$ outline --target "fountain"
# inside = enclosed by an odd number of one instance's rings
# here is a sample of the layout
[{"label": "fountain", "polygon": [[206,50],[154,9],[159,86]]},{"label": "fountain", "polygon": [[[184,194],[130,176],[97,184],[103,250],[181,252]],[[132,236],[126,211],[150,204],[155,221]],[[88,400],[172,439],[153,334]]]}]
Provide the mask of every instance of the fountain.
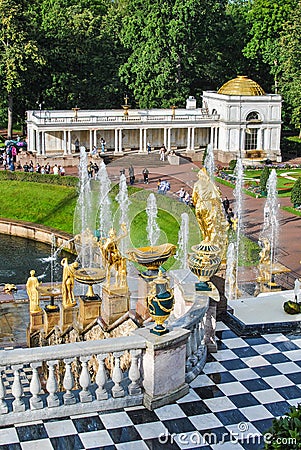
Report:
[{"label": "fountain", "polygon": [[[244,173],[242,161],[240,158],[237,161],[234,174],[236,182],[234,191],[235,203],[234,213],[235,227],[236,234],[235,237],[236,266],[235,284],[238,288],[239,284],[239,256],[243,253],[242,246],[243,224],[243,177]],[[238,289],[236,289],[235,288],[234,295],[236,300],[237,298]]]},{"label": "fountain", "polygon": [[213,149],[212,144],[209,143],[207,146],[207,151],[206,156],[204,162],[204,166],[211,180],[213,180],[216,169],[215,166]]},{"label": "fountain", "polygon": [[[123,174],[121,174],[120,177],[119,187],[119,191],[115,198],[119,205],[119,225],[124,224],[128,230],[129,226],[129,206],[131,203],[129,199],[128,192],[128,190],[126,180],[126,176]],[[128,247],[128,244],[124,239],[121,243],[121,250],[123,254],[125,252],[125,248]]]},{"label": "fountain", "polygon": [[236,263],[237,265],[235,244],[233,242],[229,244],[227,252],[227,263],[226,267],[225,286],[225,296],[228,301],[234,300],[236,298],[240,295],[236,283]]},{"label": "fountain", "polygon": [[151,193],[148,198],[147,203],[146,211],[147,213],[147,236],[150,246],[155,246],[160,236],[160,229],[157,223],[157,216],[158,212],[155,194]]},{"label": "fountain", "polygon": [[98,212],[99,220],[99,233],[100,237],[107,236],[112,223],[111,208],[111,203],[110,199],[109,194],[111,187],[111,182],[108,176],[105,163],[102,161],[100,165],[99,171],[97,175],[97,179],[99,182],[99,214]]},{"label": "fountain", "polygon": [[188,264],[187,260],[188,254],[189,231],[189,217],[187,213],[182,213],[181,216],[181,223],[178,236],[178,240],[177,251],[175,255],[175,259],[177,259],[180,263],[180,269],[186,269],[188,268]]}]

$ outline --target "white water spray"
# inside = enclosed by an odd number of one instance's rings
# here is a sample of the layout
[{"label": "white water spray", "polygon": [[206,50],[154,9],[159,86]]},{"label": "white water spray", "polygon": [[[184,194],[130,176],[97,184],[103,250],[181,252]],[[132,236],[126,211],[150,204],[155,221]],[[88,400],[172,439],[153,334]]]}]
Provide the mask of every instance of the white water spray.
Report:
[{"label": "white water spray", "polygon": [[155,195],[152,193],[148,196],[147,205],[146,209],[148,222],[147,223],[147,239],[151,246],[155,246],[160,236],[160,231],[159,227],[157,223],[157,215],[158,211],[157,206]]},{"label": "white water spray", "polygon": [[177,251],[175,255],[175,258],[180,261],[180,268],[182,269],[186,269],[188,268],[188,264],[187,260],[188,252],[189,230],[189,217],[187,213],[182,213],[181,216],[181,223],[178,236],[178,242]]}]

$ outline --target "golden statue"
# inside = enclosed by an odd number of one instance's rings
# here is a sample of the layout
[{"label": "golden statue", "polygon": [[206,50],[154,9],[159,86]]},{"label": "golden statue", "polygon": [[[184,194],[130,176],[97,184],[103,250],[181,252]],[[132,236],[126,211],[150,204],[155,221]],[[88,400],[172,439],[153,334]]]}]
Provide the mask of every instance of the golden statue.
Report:
[{"label": "golden statue", "polygon": [[109,232],[108,238],[101,238],[98,244],[102,254],[103,259],[103,263],[106,271],[106,286],[110,286],[111,273],[111,269],[114,268],[115,270],[115,287],[120,287],[124,288],[127,287],[127,283],[126,278],[127,274],[126,267],[126,258],[122,256],[120,251],[118,247],[120,240],[127,236],[128,232],[127,231],[126,224],[122,223],[121,226],[123,233],[119,236],[116,235],[116,231],[112,228]]},{"label": "golden statue", "polygon": [[62,303],[64,307],[75,306],[76,302],[74,295],[74,283],[75,279],[74,274],[75,270],[79,267],[78,262],[75,262],[71,264],[68,264],[68,259],[64,257],[61,261],[61,265],[63,266],[62,291]]},{"label": "golden statue", "polygon": [[26,287],[27,292],[30,303],[30,313],[34,313],[42,311],[42,310],[39,303],[39,293],[37,288],[39,287],[40,283],[37,277],[35,277],[35,270],[31,270],[30,272],[30,276],[27,280]]},{"label": "golden statue", "polygon": [[267,238],[263,238],[260,242],[262,242],[262,249],[259,254],[260,260],[259,259],[259,264],[271,265],[271,247],[270,242]]},{"label": "golden statue", "polygon": [[227,242],[227,236],[228,224],[223,210],[221,193],[219,189],[209,177],[205,168],[202,168],[198,173],[198,180],[194,185],[192,196],[192,200],[195,207],[196,218],[197,218],[202,234],[204,241],[218,246],[222,252],[226,248]]}]

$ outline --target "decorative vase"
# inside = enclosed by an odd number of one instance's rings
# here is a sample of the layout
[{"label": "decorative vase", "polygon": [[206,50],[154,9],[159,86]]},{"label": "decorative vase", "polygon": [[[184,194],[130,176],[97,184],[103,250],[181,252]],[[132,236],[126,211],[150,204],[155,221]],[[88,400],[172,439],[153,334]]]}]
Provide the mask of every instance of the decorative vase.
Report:
[{"label": "decorative vase", "polygon": [[167,243],[161,245],[136,248],[127,250],[127,253],[130,260],[138,263],[148,269],[146,271],[141,273],[142,277],[148,281],[154,280],[158,275],[159,269],[162,264],[167,261],[170,257],[174,255],[176,251],[176,246],[172,244]]},{"label": "decorative vase", "polygon": [[301,303],[300,303],[293,301],[287,301],[283,304],[283,308],[286,313],[291,315],[298,314],[301,312]]},{"label": "decorative vase", "polygon": [[169,286],[169,279],[163,277],[162,273],[160,270],[157,278],[151,282],[151,288],[150,293],[147,298],[147,302],[149,310],[150,315],[156,323],[155,327],[149,331],[152,333],[160,336],[169,332],[169,330],[165,327],[164,323],[169,317],[174,305],[174,297],[172,289]]},{"label": "decorative vase", "polygon": [[203,241],[197,245],[192,247],[193,253],[189,255],[188,260],[188,265],[191,271],[198,277],[199,281],[196,285],[196,291],[211,291],[211,288],[208,282],[212,276],[216,273],[221,263],[221,259],[219,255],[220,251],[219,247],[210,243],[210,242]]}]

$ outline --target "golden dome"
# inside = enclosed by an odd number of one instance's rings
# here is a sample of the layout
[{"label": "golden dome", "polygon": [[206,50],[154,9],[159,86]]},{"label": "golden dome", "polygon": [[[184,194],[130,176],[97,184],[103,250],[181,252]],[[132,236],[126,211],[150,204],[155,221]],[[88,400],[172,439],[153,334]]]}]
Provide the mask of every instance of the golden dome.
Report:
[{"label": "golden dome", "polygon": [[218,90],[218,94],[228,95],[251,96],[258,96],[265,95],[264,91],[259,84],[245,76],[239,76],[227,82]]}]

